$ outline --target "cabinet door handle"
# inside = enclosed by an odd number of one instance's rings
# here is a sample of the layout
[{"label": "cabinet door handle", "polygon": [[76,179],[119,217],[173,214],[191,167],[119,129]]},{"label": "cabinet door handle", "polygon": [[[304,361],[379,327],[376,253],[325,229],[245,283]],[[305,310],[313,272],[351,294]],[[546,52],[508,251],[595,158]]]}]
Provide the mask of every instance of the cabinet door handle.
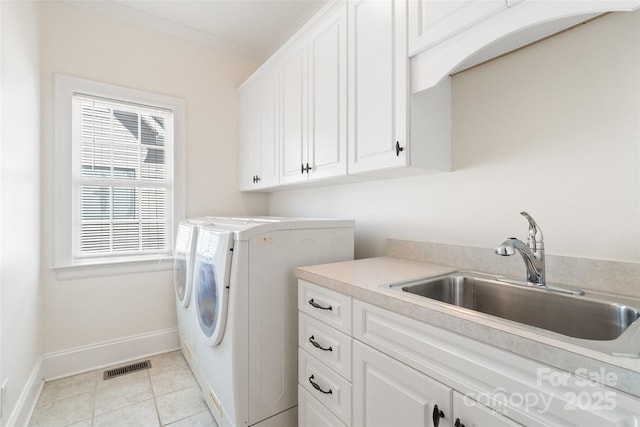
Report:
[{"label": "cabinet door handle", "polygon": [[398,140],[397,142],[396,140],[396,145],[395,150],[396,152],[396,156],[399,156],[400,152],[404,151],[404,147],[401,147]]},{"label": "cabinet door handle", "polygon": [[305,171],[306,169],[306,171],[308,174],[311,169],[312,169],[310,165],[309,164],[308,162],[306,165]]},{"label": "cabinet door handle", "polygon": [[322,393],[327,394],[332,394],[332,390],[330,389],[327,391],[323,390],[320,386],[320,385],[313,381],[314,377],[314,375],[311,375],[308,379],[314,388]]},{"label": "cabinet door handle", "polygon": [[315,340],[314,336],[313,335],[308,338],[309,342],[315,347],[321,350],[326,351],[333,351],[331,346],[327,348],[323,347],[316,341]]},{"label": "cabinet door handle", "polygon": [[259,183],[261,179],[260,176],[256,175],[256,183]]},{"label": "cabinet door handle", "polygon": [[256,183],[256,178],[258,178],[254,175],[252,178],[253,183]]},{"label": "cabinet door handle", "polygon": [[332,306],[324,307],[313,301],[315,300],[313,298],[309,300],[308,303],[315,308],[325,310],[332,310]]},{"label": "cabinet door handle", "polygon": [[304,174],[305,170],[304,164],[301,164],[301,174]]},{"label": "cabinet door handle", "polygon": [[454,424],[454,427],[465,427],[465,425],[461,422],[459,418],[456,418],[456,420]]},{"label": "cabinet door handle", "polygon": [[434,427],[438,427],[439,425],[440,418],[444,418],[444,414],[440,409],[439,411],[438,405],[434,405],[434,407],[432,417]]}]

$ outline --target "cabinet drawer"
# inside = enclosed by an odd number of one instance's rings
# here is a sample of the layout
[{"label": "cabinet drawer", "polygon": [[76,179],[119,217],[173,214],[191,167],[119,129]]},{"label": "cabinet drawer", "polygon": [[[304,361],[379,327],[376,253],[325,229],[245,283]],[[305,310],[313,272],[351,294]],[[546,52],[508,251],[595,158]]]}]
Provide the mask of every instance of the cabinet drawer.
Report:
[{"label": "cabinet drawer", "polygon": [[300,385],[326,407],[345,424],[351,425],[351,384],[339,375],[301,349],[299,349],[299,371],[298,380]]},{"label": "cabinet drawer", "polygon": [[348,380],[351,381],[351,354],[352,338],[345,334],[301,312],[299,313],[299,346]]},{"label": "cabinet drawer", "polygon": [[298,427],[345,427],[347,426],[343,423],[316,399],[307,392],[302,386],[298,386]]},{"label": "cabinet drawer", "polygon": [[322,287],[300,279],[298,293],[298,308],[303,312],[351,336],[351,297],[339,293]]}]

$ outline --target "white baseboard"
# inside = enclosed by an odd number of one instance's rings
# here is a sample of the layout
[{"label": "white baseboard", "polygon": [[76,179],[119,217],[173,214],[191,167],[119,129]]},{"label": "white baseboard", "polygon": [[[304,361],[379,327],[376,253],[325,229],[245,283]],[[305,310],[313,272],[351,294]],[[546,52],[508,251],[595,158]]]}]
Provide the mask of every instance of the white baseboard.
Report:
[{"label": "white baseboard", "polygon": [[47,354],[39,358],[6,425],[10,427],[26,426],[32,414],[43,386],[44,382],[94,370],[112,366],[180,349],[179,333],[177,328],[173,328],[100,343]]},{"label": "white baseboard", "polygon": [[43,378],[43,360],[41,356],[37,361],[17,402],[6,424],[8,427],[27,426],[32,414],[44,383]]},{"label": "white baseboard", "polygon": [[43,355],[43,372],[45,381],[56,379],[128,362],[150,356],[180,349],[179,337],[177,328],[172,328],[124,338],[47,354]]}]

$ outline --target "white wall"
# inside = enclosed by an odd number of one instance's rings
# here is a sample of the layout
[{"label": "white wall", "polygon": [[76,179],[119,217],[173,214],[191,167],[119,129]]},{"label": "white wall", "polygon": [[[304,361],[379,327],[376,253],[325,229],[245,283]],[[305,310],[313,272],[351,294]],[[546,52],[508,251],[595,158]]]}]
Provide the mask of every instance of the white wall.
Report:
[{"label": "white wall", "polygon": [[546,249],[549,254],[634,262],[640,262],[640,48],[640,12],[615,13],[455,76],[453,80],[453,172],[426,176],[271,193],[270,214],[277,215],[347,217],[356,219],[356,257],[384,255],[385,237],[491,248],[510,235],[526,239],[527,223],[518,213],[527,210],[538,222],[544,232]]},{"label": "white wall", "polygon": [[19,399],[21,392],[42,352],[41,346],[39,281],[40,242],[40,122],[38,9],[35,2],[0,2],[1,28],[1,114],[0,237],[0,290],[1,298],[0,335],[0,382],[7,378],[7,397],[1,424],[5,426]]},{"label": "white wall", "polygon": [[48,353],[176,327],[175,306],[171,271],[71,280],[59,280],[51,269],[54,249],[51,213],[54,205],[53,170],[53,73],[59,73],[178,97],[186,100],[186,213],[188,217],[209,214],[242,214],[246,215],[265,214],[268,210],[268,196],[261,194],[242,194],[238,192],[237,101],[235,90],[259,64],[255,60],[220,53],[174,38],[138,28],[66,3],[44,1],[41,5],[42,58],[43,166],[43,288],[44,352]]}]

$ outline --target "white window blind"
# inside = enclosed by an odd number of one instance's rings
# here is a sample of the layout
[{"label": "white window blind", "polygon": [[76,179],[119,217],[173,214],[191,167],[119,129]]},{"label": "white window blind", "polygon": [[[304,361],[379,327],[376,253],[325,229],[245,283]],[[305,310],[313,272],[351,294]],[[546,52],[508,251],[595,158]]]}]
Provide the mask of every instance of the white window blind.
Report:
[{"label": "white window blind", "polygon": [[172,175],[173,113],[168,110],[75,93],[73,97],[73,196],[73,257],[77,260],[94,258],[133,257],[171,253],[172,195]]}]

